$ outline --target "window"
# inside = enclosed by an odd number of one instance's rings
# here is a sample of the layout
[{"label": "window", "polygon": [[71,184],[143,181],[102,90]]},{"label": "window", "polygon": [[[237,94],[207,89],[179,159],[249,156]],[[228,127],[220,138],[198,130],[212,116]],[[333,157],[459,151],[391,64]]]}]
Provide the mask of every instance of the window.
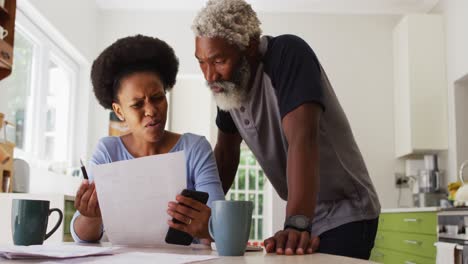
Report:
[{"label": "window", "polygon": [[72,138],[72,134],[74,130],[73,121],[75,116],[73,100],[78,82],[79,66],[42,31],[18,9],[16,23],[13,70],[11,75],[2,82],[0,111],[6,113],[6,119],[14,123],[16,127],[13,132],[7,131],[7,139],[16,144],[15,156],[25,159],[36,164],[42,164],[50,168],[65,168],[71,166],[72,150],[73,145],[68,139]]},{"label": "window", "polygon": [[6,119],[12,122],[16,125],[15,134],[7,133],[7,139],[10,141],[15,142],[17,148],[24,149],[25,147],[25,132],[26,128],[25,119],[25,115],[28,111],[28,103],[31,99],[31,70],[32,66],[34,45],[20,31],[16,30],[15,35],[14,61],[12,74],[2,82],[2,88],[0,100],[2,102],[0,105],[2,107],[1,111],[6,113]]},{"label": "window", "polygon": [[264,187],[267,180],[262,169],[256,160],[252,152],[243,144],[241,148],[240,160],[238,170],[233,185],[226,196],[227,200],[240,200],[251,201],[254,203],[254,207],[249,240],[260,241],[264,239],[265,222],[264,221],[264,200],[265,194]]}]

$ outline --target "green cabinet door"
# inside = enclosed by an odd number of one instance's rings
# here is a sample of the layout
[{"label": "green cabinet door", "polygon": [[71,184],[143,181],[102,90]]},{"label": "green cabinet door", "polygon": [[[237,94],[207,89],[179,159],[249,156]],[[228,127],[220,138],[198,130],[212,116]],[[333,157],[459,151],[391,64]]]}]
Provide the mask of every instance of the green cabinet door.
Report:
[{"label": "green cabinet door", "polygon": [[387,231],[379,231],[376,237],[375,243],[375,247],[389,249],[399,251],[403,253],[407,253],[423,257],[432,258],[436,258],[436,249],[434,244],[437,240],[437,236],[429,235],[408,233],[404,233]]},{"label": "green cabinet door", "polygon": [[436,212],[418,212],[416,213],[382,213],[379,218],[379,230],[388,230],[402,232],[416,233],[432,235],[437,235],[437,217]]},{"label": "green cabinet door", "polygon": [[73,241],[73,237],[72,239],[71,234],[70,227],[71,221],[76,210],[74,206],[74,201],[69,200],[65,200],[64,217],[64,229],[63,227],[64,236],[63,241],[66,242],[71,242]]},{"label": "green cabinet door", "polygon": [[376,247],[372,250],[370,260],[375,262],[387,264],[435,264],[435,259],[427,258],[399,252],[388,249],[385,249]]}]

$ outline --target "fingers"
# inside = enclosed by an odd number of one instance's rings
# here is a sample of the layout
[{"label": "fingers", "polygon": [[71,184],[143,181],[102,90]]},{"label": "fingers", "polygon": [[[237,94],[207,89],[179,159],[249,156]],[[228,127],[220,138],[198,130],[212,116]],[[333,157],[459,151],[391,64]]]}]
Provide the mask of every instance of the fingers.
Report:
[{"label": "fingers", "polygon": [[179,195],[176,198],[177,202],[169,202],[167,212],[169,215],[173,217],[173,220],[168,222],[169,226],[182,231],[190,234],[199,238],[210,238],[210,235],[208,231],[208,221],[211,215],[211,210],[208,206],[193,199]]},{"label": "fingers", "polygon": [[100,206],[99,207],[99,202],[97,202],[97,204],[95,208],[94,214],[99,217],[101,217]]},{"label": "fingers", "polygon": [[81,205],[80,207],[84,209],[87,209],[89,200],[91,196],[94,191],[94,184],[90,184],[88,188],[82,196],[81,199]]},{"label": "fingers", "polygon": [[88,185],[84,192],[81,196],[81,198],[75,198],[75,200],[79,200],[78,205],[79,206],[75,208],[84,216],[91,217],[95,217],[96,215],[94,214],[95,210],[95,206],[97,202],[97,194],[95,194],[95,198],[96,202],[94,204],[90,203],[91,198],[95,192],[95,187],[94,183],[90,183],[92,184],[88,184]]},{"label": "fingers", "polygon": [[88,207],[87,208],[88,212],[96,212],[96,209],[98,202],[96,189],[94,188],[91,196],[88,203]]},{"label": "fingers", "polygon": [[280,231],[275,234],[276,246],[276,253],[279,255],[283,255],[284,253],[284,249],[287,239],[287,231]]},{"label": "fingers", "polygon": [[320,238],[318,237],[312,237],[309,242],[307,249],[307,253],[310,254],[311,254],[318,251],[319,246],[320,242]]},{"label": "fingers", "polygon": [[274,237],[271,237],[269,238],[265,240],[264,239],[264,243],[265,249],[267,253],[271,253],[275,252],[276,248],[276,244],[275,239]]},{"label": "fingers", "polygon": [[302,255],[306,253],[307,247],[309,243],[310,239],[310,236],[308,232],[301,232],[299,242],[297,246],[296,253],[298,255]]},{"label": "fingers", "polygon": [[317,237],[311,238],[309,232],[300,232],[296,230],[289,229],[277,232],[274,236],[269,238],[264,241],[265,249],[267,253],[271,253],[275,252],[279,255],[298,255],[309,254],[317,251],[319,242],[319,238]]},{"label": "fingers", "polygon": [[173,210],[169,209],[168,208],[167,213],[174,218],[179,221],[183,224],[188,225],[192,223],[193,218],[189,217],[190,216],[185,215]]},{"label": "fingers", "polygon": [[295,254],[298,243],[299,238],[300,240],[301,233],[300,233],[296,231],[289,230],[287,233],[286,243],[285,252],[286,255],[293,255]]},{"label": "fingers", "polygon": [[192,235],[190,231],[189,231],[187,227],[189,227],[186,224],[182,223],[177,223],[171,220],[168,220],[167,222],[170,227],[184,232],[188,233]]},{"label": "fingers", "polygon": [[173,211],[181,214],[191,218],[193,219],[198,218],[202,215],[208,215],[208,219],[211,214],[211,209],[207,206],[204,204],[190,198],[185,197],[181,196],[182,197],[186,199],[178,199],[180,203],[170,202],[168,204],[169,209]]},{"label": "fingers", "polygon": [[81,203],[81,198],[83,194],[84,194],[87,189],[89,185],[89,181],[87,180],[83,180],[82,183],[79,188],[76,195],[75,200],[75,208],[79,208]]},{"label": "fingers", "polygon": [[194,209],[198,211],[202,211],[205,207],[207,207],[206,205],[198,201],[188,197],[186,197],[182,195],[177,195],[176,197],[176,201]]}]

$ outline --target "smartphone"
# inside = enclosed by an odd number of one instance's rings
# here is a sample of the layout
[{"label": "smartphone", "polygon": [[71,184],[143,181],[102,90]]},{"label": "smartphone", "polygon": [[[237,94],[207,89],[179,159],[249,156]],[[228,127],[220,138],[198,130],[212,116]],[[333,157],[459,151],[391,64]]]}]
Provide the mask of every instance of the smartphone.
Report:
[{"label": "smartphone", "polygon": [[[191,244],[193,240],[193,237],[189,234],[185,232],[173,228],[169,228],[165,238],[166,243],[173,244],[181,245],[185,245],[187,246]],[[182,195],[193,199],[205,204],[207,203],[209,196],[209,194],[205,192],[197,191],[186,189],[184,189],[181,194]],[[176,219],[172,220],[177,223],[182,223]]]}]

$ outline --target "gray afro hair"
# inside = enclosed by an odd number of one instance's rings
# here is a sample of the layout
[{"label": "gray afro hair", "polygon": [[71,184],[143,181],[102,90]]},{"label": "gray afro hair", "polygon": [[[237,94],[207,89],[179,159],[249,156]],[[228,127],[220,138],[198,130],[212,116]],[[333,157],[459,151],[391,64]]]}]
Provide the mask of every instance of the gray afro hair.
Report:
[{"label": "gray afro hair", "polygon": [[198,13],[193,22],[192,29],[197,37],[210,37],[208,38],[219,37],[225,39],[231,44],[237,45],[242,51],[246,48],[252,38],[257,38],[261,35],[260,22],[257,17],[256,13],[248,3],[243,0],[209,0],[204,8]]}]

